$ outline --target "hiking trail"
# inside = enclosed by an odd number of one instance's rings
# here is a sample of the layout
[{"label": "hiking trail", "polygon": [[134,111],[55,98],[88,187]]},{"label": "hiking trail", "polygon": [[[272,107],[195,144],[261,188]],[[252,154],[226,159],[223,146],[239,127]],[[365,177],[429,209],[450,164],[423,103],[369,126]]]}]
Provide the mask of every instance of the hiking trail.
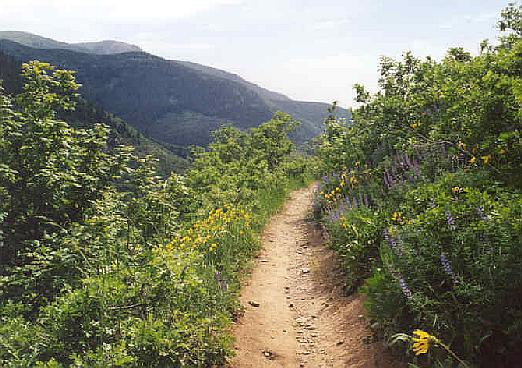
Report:
[{"label": "hiking trail", "polygon": [[374,342],[365,318],[361,298],[357,294],[346,296],[343,285],[344,277],[337,263],[334,252],[326,247],[321,232],[311,220],[313,186],[292,193],[280,212],[273,217],[266,227],[262,237],[262,248],[252,272],[241,292],[241,304],[246,309],[234,327],[236,356],[228,363],[230,368],[297,367],[321,368],[326,367],[382,368],[401,367],[386,350],[381,342]]}]

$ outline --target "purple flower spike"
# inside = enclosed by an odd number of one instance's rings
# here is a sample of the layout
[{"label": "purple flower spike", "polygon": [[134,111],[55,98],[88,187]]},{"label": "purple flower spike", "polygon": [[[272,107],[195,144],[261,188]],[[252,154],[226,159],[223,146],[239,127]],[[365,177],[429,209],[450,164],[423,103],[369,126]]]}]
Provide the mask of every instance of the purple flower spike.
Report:
[{"label": "purple flower spike", "polygon": [[355,196],[353,198],[353,208],[357,208],[358,206],[357,200]]},{"label": "purple flower spike", "polygon": [[407,154],[405,154],[405,160],[408,167],[409,169],[412,165],[411,162],[409,158],[409,155]]},{"label": "purple flower spike", "polygon": [[367,194],[364,194],[364,202],[365,206],[369,208],[370,207],[368,198]]},{"label": "purple flower spike", "polygon": [[451,231],[455,229],[455,221],[453,217],[453,216],[449,210],[446,210],[446,213],[447,223]]},{"label": "purple flower spike", "polygon": [[484,210],[484,208],[482,206],[477,208],[477,213],[480,219],[484,220],[482,221],[487,221],[488,219],[489,218],[485,215]]},{"label": "purple flower spike", "polygon": [[405,296],[409,299],[413,298],[412,297],[412,293],[407,284],[402,276],[400,276],[399,279],[399,283],[402,291]]},{"label": "purple flower spike", "polygon": [[447,257],[447,255],[443,252],[442,254],[441,252],[440,260],[445,273],[451,277],[454,283],[458,282],[453,271],[451,263]]}]

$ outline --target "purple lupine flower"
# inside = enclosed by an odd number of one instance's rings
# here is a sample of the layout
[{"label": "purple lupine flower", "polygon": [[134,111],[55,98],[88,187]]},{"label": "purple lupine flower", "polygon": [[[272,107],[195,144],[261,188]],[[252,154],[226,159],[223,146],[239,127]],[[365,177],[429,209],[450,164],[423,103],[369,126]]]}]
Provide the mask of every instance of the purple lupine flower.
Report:
[{"label": "purple lupine flower", "polygon": [[325,176],[322,176],[322,180],[326,185],[329,184],[329,177],[327,175],[323,175]]},{"label": "purple lupine flower", "polygon": [[405,154],[405,160],[408,168],[411,168],[412,165],[408,154]]},{"label": "purple lupine flower", "polygon": [[222,277],[221,272],[217,270],[215,273],[215,278],[218,285],[221,290],[226,291],[228,290],[228,284],[224,278]]},{"label": "purple lupine flower", "polygon": [[365,192],[364,197],[364,202],[365,206],[369,208],[370,206],[367,194]]},{"label": "purple lupine flower", "polygon": [[384,239],[387,240],[385,241],[389,243],[389,233],[387,229],[384,229]]},{"label": "purple lupine flower", "polygon": [[353,198],[353,208],[357,208],[358,206],[357,200],[355,196]]},{"label": "purple lupine flower", "polygon": [[386,172],[384,172],[383,175],[383,179],[385,186],[389,187],[388,181],[387,179]]},{"label": "purple lupine flower", "polygon": [[362,207],[364,205],[363,200],[362,193],[359,193],[358,200],[359,198],[359,203]]},{"label": "purple lupine flower", "polygon": [[348,209],[351,209],[352,205],[350,200],[347,196],[344,200],[345,205],[349,206],[348,207]]},{"label": "purple lupine flower", "polygon": [[446,212],[447,223],[451,231],[455,229],[455,221],[453,216],[449,210],[446,210],[445,214]]},{"label": "purple lupine flower", "polygon": [[389,235],[388,229],[384,229],[384,238],[389,245],[392,249],[395,252],[400,256],[404,255],[403,254],[401,247],[399,246],[400,238],[399,239],[395,239],[394,237]]},{"label": "purple lupine flower", "polygon": [[484,220],[482,221],[487,221],[488,219],[489,218],[485,215],[484,211],[484,207],[481,206],[477,208],[477,213],[480,219]]},{"label": "purple lupine flower", "polygon": [[402,291],[405,296],[409,299],[413,298],[412,297],[412,293],[407,284],[402,276],[400,276],[399,279],[399,283]]},{"label": "purple lupine flower", "polygon": [[440,256],[440,260],[445,273],[451,277],[454,281],[456,280],[455,275],[452,269],[451,263],[447,257],[447,256],[443,251]]},{"label": "purple lupine flower", "polygon": [[384,169],[384,174],[387,182],[386,184],[389,190],[392,186],[393,188],[393,180],[389,172],[388,173],[388,169]]},{"label": "purple lupine flower", "polygon": [[413,166],[412,164],[414,172],[420,177],[420,170],[419,163],[415,157],[413,157]]}]

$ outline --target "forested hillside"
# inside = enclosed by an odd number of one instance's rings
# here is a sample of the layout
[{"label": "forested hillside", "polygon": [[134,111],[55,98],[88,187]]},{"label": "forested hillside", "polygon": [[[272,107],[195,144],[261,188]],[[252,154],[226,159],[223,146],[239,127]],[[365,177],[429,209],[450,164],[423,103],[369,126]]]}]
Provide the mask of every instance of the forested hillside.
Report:
[{"label": "forested hillside", "polygon": [[109,128],[100,124],[87,128],[73,128],[58,117],[74,110],[79,87],[71,72],[54,68],[42,61],[23,64],[24,88],[12,98],[0,92],[0,365],[12,367],[120,367],[202,367],[222,363],[231,352],[229,328],[237,303],[240,274],[258,247],[258,232],[268,217],[284,199],[288,189],[307,180],[310,161],[296,154],[294,145],[286,135],[297,126],[290,116],[280,113],[264,124],[246,131],[230,127],[217,131],[208,149],[195,153],[193,167],[182,177],[175,174],[164,180],[157,176],[155,162],[151,157],[138,158],[130,147],[118,146],[108,149]]},{"label": "forested hillside", "polygon": [[[158,173],[162,175],[167,176],[174,171],[181,172],[188,167],[188,163],[185,158],[188,154],[187,150],[182,148],[171,145],[166,147],[146,137],[140,132],[112,114],[106,112],[90,103],[83,98],[79,98],[74,111],[63,111],[59,112],[59,116],[73,126],[83,128],[92,127],[97,123],[102,122],[110,127],[110,131],[108,141],[108,147],[111,149],[119,145],[128,145],[133,146],[140,157],[147,155],[151,155],[158,159]],[[21,64],[17,62],[12,58],[0,52],[0,78],[6,94],[17,94],[22,91],[23,81],[21,74]]]},{"label": "forested hillside", "polygon": [[[328,104],[293,101],[282,95],[265,90],[230,73],[192,63],[168,60],[143,52],[133,52],[102,55],[89,51],[79,52],[76,44],[62,47],[55,41],[33,41],[33,37],[10,37],[8,33],[0,34],[0,50],[20,61],[43,60],[64,68],[77,71],[77,78],[83,86],[83,93],[87,99],[128,122],[147,136],[164,143],[182,146],[209,144],[211,132],[226,123],[244,129],[253,127],[268,119],[277,111],[291,113],[301,124],[292,135],[295,142],[302,143],[318,135],[322,130],[322,121],[328,114]],[[336,112],[340,118],[350,119],[349,111],[340,108]],[[34,44],[42,44],[37,49]],[[22,44],[25,38],[30,40]]]},{"label": "forested hillside", "polygon": [[352,290],[360,289],[366,298],[366,306],[374,330],[407,354],[408,361],[416,367],[519,367],[522,363],[522,158],[522,46],[521,7],[511,6],[503,12],[499,27],[503,33],[497,46],[482,42],[480,55],[473,56],[459,48],[450,49],[443,60],[419,59],[407,52],[402,60],[381,59],[380,93],[371,95],[357,85],[358,101],[363,105],[355,111],[353,126],[330,118],[317,150],[325,169],[318,198],[318,214],[330,234],[332,247],[337,250],[346,270],[348,287]]}]

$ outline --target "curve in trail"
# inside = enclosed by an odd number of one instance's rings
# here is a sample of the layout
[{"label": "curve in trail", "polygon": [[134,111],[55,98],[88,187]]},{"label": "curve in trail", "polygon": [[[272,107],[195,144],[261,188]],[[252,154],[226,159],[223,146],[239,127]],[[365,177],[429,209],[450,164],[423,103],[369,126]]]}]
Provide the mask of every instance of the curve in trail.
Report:
[{"label": "curve in trail", "polygon": [[344,296],[343,277],[332,251],[326,248],[320,232],[308,218],[311,211],[313,186],[292,193],[282,210],[271,219],[263,234],[263,247],[249,281],[242,289],[241,302],[246,310],[234,328],[236,355],[228,365],[233,368],[294,367],[318,368],[323,367],[375,367],[390,368],[403,366],[392,359],[381,343],[373,342],[363,314],[362,302],[359,296]]}]

